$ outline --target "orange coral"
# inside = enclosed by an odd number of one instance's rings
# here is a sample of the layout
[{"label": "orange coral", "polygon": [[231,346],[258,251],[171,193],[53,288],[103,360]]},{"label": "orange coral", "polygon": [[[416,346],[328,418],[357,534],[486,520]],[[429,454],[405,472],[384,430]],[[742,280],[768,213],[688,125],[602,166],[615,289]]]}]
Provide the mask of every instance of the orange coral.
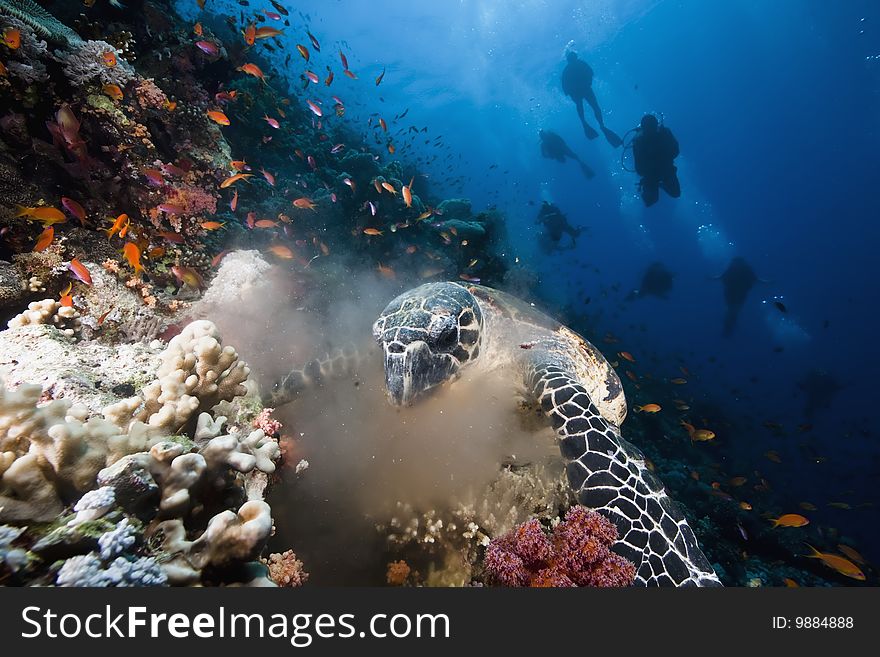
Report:
[{"label": "orange coral", "polygon": [[389,563],[387,567],[386,579],[389,585],[396,586],[403,586],[411,573],[411,569],[405,561],[402,560]]}]

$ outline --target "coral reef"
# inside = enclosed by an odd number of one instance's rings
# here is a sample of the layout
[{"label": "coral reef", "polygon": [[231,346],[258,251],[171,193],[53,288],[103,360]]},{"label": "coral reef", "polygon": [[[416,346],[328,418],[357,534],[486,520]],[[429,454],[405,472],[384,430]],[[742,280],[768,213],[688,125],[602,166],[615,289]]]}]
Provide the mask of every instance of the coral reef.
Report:
[{"label": "coral reef", "polygon": [[308,573],[304,571],[302,562],[296,558],[295,553],[291,550],[287,550],[282,553],[272,553],[262,562],[267,565],[270,579],[280,587],[298,587],[303,585],[308,579]]},{"label": "coral reef", "polygon": [[[145,374],[160,379],[144,386],[144,390],[156,384],[159,394],[114,401],[100,416],[66,398],[45,402],[42,386],[22,384],[15,391],[0,387],[0,521],[23,526],[0,528],[2,565],[17,581],[72,586],[130,586],[194,584],[208,579],[219,583],[235,565],[257,560],[273,528],[271,510],[262,497],[280,454],[279,444],[260,429],[245,432],[235,428],[224,431],[226,418],[208,413],[219,402],[244,394],[248,371],[231,348],[223,348],[214,325],[202,319],[185,327],[162,352],[151,357],[154,362]],[[175,421],[146,424],[132,416],[148,399],[157,403],[157,411],[140,416],[148,420],[167,403],[174,410],[160,415]],[[176,433],[191,415],[204,407],[187,434]],[[289,581],[294,581],[296,561],[282,555]],[[59,331],[51,326],[27,326],[10,331]],[[179,385],[163,389],[160,381],[171,375]]]},{"label": "coral reef", "polygon": [[631,585],[635,576],[635,566],[610,550],[617,538],[617,531],[612,523],[597,513],[577,505],[568,511],[563,521],[558,524],[548,536],[540,522],[533,518],[498,538],[492,540],[486,551],[483,564],[487,580],[491,583],[507,586],[562,587],[581,586],[604,587],[618,587]]},{"label": "coral reef", "polygon": [[193,420],[199,413],[210,409],[221,401],[229,401],[246,392],[242,384],[248,377],[250,370],[243,362],[239,361],[237,352],[231,346],[223,347],[216,327],[206,319],[190,323],[179,335],[173,338],[161,356],[156,381],[144,387],[140,395],[128,398],[105,409],[105,415],[119,426],[124,427],[136,420],[166,432],[175,433]]},{"label": "coral reef", "polygon": [[82,40],[75,31],[62,23],[39,5],[31,0],[0,0],[0,14],[6,14],[14,17],[26,24],[35,32],[45,39],[65,45],[78,45]]},{"label": "coral reef", "polygon": [[[132,66],[127,63],[115,47],[104,41],[97,40],[84,42],[76,45],[59,57],[62,61],[63,70],[66,77],[76,86],[83,86],[96,79],[104,84],[113,84],[123,87],[135,78],[135,72]],[[111,66],[106,63],[110,56],[115,63]]]}]

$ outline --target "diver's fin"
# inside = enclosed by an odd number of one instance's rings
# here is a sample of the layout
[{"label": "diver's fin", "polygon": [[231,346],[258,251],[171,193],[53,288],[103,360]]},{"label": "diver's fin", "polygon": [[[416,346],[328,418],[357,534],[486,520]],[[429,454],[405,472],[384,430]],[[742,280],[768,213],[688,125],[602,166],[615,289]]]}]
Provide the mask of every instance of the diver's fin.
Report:
[{"label": "diver's fin", "polygon": [[587,122],[583,122],[584,131],[587,138],[591,140],[598,138],[598,132],[591,127]]},{"label": "diver's fin", "polygon": [[586,164],[580,161],[580,166],[582,171],[584,175],[587,179],[591,179],[595,176],[595,172]]},{"label": "diver's fin", "polygon": [[621,138],[614,132],[606,127],[603,126],[602,129],[607,141],[615,148],[620,147],[623,142]]}]

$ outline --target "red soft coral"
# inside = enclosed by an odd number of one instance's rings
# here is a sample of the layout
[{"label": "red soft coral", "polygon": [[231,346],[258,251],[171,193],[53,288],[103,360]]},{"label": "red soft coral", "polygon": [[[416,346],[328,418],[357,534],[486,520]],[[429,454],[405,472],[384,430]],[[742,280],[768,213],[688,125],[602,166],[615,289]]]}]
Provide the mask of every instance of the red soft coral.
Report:
[{"label": "red soft coral", "polygon": [[609,550],[619,535],[611,522],[599,514],[581,506],[571,508],[549,538],[537,520],[532,519],[516,527],[510,532],[490,542],[484,560],[484,567],[489,582],[505,586],[565,587],[577,586],[618,587],[630,585],[636,576],[634,564]]}]

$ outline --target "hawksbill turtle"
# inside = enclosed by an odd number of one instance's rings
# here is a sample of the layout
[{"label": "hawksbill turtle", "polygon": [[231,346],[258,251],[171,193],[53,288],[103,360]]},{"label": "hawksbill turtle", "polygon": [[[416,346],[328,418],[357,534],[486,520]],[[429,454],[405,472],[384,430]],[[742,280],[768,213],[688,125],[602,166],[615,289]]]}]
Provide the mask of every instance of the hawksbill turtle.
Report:
[{"label": "hawksbill turtle", "polygon": [[[660,480],[647,469],[643,454],[621,436],[620,426],[628,411],[621,381],[603,355],[583,337],[528,304],[508,294],[486,287],[455,282],[425,283],[398,296],[387,305],[373,325],[373,335],[383,349],[386,393],[394,405],[412,404],[430,391],[457,378],[465,367],[476,373],[505,367],[522,380],[525,398],[540,407],[556,431],[569,482],[579,503],[603,514],[616,525],[620,537],[613,550],[636,564],[636,585],[719,586],[720,582],[680,509],[666,493]],[[358,352],[353,351],[310,362],[305,368],[295,370],[277,382],[267,402],[277,406],[290,400],[300,389],[357,367]]]}]

